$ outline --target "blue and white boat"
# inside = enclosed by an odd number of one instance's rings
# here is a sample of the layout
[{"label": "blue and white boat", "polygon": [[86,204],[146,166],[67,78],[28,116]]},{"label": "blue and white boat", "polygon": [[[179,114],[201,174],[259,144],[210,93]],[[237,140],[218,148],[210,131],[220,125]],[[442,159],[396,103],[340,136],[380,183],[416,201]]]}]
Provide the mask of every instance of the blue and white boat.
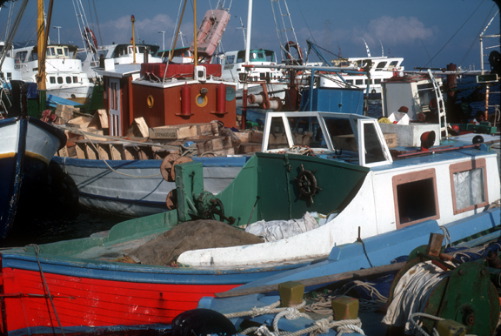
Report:
[{"label": "blue and white boat", "polygon": [[[251,157],[228,187],[216,195],[203,190],[203,164],[193,161],[176,165],[177,209],[119,223],[108,231],[80,239],[9,249],[1,251],[4,306],[2,332],[9,335],[23,334],[29,330],[34,334],[42,334],[54,328],[61,332],[98,332],[166,328],[178,314],[196,307],[200,299],[244,285],[242,289],[346,271],[389,263],[395,256],[407,253],[432,233],[449,231],[449,240],[454,242],[478,233],[500,234],[500,185],[497,155],[482,143],[472,144],[447,140],[433,147],[432,132],[424,135],[422,148],[389,146],[376,120],[362,115],[328,112],[268,113],[263,151]],[[223,242],[215,247],[203,246],[176,252],[174,263],[155,264],[134,251],[144,243],[150,252],[152,245],[165,247],[164,237],[176,229],[188,228],[196,230],[189,234],[182,232],[182,237],[207,243],[209,236],[204,222],[192,223],[195,218],[222,220],[261,237],[264,241],[252,244],[229,246]],[[49,296],[53,297],[49,305],[38,299]],[[217,223],[234,231],[242,232],[225,224]],[[155,248],[155,256],[166,255]],[[264,228],[260,234],[254,229]],[[24,308],[27,315],[19,314]]]},{"label": "blue and white boat", "polygon": [[[62,131],[55,127],[40,120],[22,114],[19,116],[0,119],[0,132],[2,140],[0,144],[0,187],[0,238],[5,238],[13,226],[20,203],[29,196],[39,195],[38,189],[47,178],[48,165],[53,156],[66,142],[66,137]],[[30,211],[27,206],[23,211]],[[15,84],[16,80],[11,82]]]},{"label": "blue and white boat", "polygon": [[[60,166],[63,172],[70,176],[78,189],[79,202],[82,207],[95,211],[126,217],[138,217],[163,212],[168,209],[168,195],[176,187],[173,178],[169,181],[161,176],[163,160],[159,159],[116,160],[96,159],[88,159],[54,156],[52,160]],[[197,162],[201,162],[204,166],[205,185],[208,190],[214,193],[220,192],[234,179],[249,157],[245,156],[236,156],[232,157],[192,157]]]}]

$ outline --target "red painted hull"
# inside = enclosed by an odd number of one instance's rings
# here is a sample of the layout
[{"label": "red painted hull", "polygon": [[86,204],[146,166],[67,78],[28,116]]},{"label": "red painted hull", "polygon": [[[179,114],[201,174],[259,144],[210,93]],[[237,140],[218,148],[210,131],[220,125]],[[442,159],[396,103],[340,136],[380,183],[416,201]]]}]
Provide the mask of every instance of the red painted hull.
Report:
[{"label": "red painted hull", "polygon": [[202,297],[234,288],[237,284],[232,285],[174,284],[116,281],[61,275],[49,273],[9,268],[4,268],[2,272],[3,288],[2,312],[3,312],[2,334],[7,334],[13,331],[29,328],[39,329],[43,327],[86,327],[127,326],[170,323],[175,316],[184,311],[195,308]]}]

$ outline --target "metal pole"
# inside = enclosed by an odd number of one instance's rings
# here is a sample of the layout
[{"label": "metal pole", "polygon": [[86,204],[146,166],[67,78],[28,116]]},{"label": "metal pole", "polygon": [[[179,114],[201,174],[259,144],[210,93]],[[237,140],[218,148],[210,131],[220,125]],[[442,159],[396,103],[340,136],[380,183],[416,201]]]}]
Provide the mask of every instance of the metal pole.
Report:
[{"label": "metal pole", "polygon": [[167,31],[161,31],[157,32],[162,34],[162,49],[164,52],[165,48],[165,32]]},{"label": "metal pole", "polygon": [[60,44],[60,29],[63,27],[59,26],[53,26],[53,28],[57,29],[58,39],[58,44]]}]

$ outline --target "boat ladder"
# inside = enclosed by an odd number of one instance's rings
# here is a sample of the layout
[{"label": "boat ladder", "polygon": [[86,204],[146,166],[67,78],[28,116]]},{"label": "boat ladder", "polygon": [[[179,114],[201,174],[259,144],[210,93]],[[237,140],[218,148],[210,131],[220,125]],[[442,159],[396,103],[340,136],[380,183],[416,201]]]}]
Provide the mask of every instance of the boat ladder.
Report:
[{"label": "boat ladder", "polygon": [[446,138],[448,137],[448,133],[446,116],[446,112],[445,105],[442,93],[432,72],[431,69],[428,69],[428,72],[435,94],[437,105],[436,107],[440,126],[440,136]]}]

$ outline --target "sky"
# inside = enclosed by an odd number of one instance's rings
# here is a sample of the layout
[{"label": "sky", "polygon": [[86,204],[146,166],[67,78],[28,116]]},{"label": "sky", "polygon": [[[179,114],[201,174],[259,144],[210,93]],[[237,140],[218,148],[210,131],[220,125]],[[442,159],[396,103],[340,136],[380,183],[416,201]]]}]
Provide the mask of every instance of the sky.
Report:
[{"label": "sky", "polygon": [[[366,44],[372,56],[393,56],[404,57],[404,65],[408,71],[418,67],[444,68],[451,62],[465,69],[480,70],[480,57],[479,36],[499,8],[493,0],[284,0],[253,0],[251,40],[251,47],[276,50],[280,61],[280,46],[288,40],[296,40],[302,48],[306,48],[306,39],[317,43],[326,58],[367,56]],[[170,48],[183,0],[55,0],[50,33],[51,42],[71,43],[82,46],[81,29],[88,25],[95,33],[99,44],[126,43],[131,39],[131,15],[135,16],[135,35],[138,40]],[[243,27],[247,27],[248,0],[218,0],[222,5],[230,11],[231,18],[223,37],[221,47],[225,51],[245,48]],[[36,1],[31,0],[25,13],[22,24],[14,40],[19,43],[35,40]],[[193,0],[189,0],[181,26],[182,38],[176,46],[189,45],[193,39]],[[5,39],[5,31],[9,13],[16,13],[21,1],[17,0],[13,4],[9,2],[0,10],[0,39]],[[197,0],[197,23],[200,23],[206,11],[217,7],[217,0]],[[499,34],[500,26],[498,13],[484,35]],[[484,46],[499,46],[499,38],[484,38]],[[279,8],[286,13],[286,7],[291,16],[278,15]],[[85,22],[78,24],[77,18],[85,18]],[[488,68],[487,55],[484,64]]]}]

